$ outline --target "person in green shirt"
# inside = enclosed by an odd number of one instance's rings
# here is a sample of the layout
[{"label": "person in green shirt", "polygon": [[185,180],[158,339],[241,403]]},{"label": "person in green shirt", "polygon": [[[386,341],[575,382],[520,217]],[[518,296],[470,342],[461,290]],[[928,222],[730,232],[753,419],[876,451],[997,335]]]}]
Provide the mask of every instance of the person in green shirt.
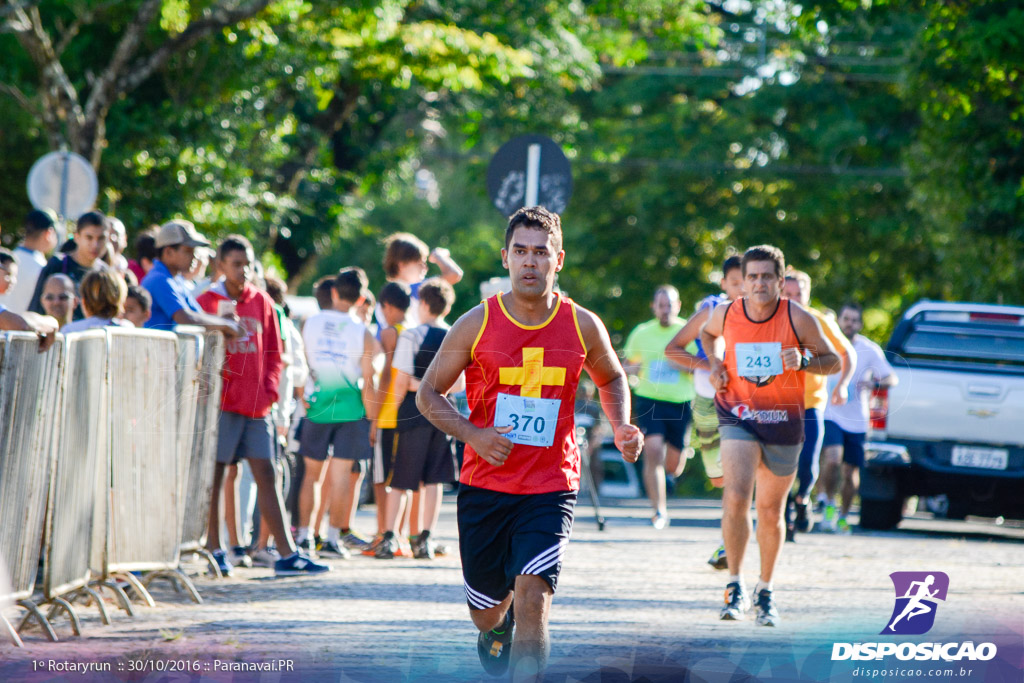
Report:
[{"label": "person in green shirt", "polygon": [[678,316],[680,305],[678,289],[670,285],[662,285],[655,290],[652,305],[655,318],[637,326],[627,339],[624,351],[626,373],[636,378],[634,388],[634,414],[637,424],[646,436],[643,454],[643,472],[644,484],[654,512],[652,523],[656,529],[663,529],[668,523],[666,500],[666,470],[674,477],[682,473],[686,460],[694,454],[689,445],[691,417],[691,404],[695,394],[691,372],[665,357],[665,348],[687,321]]}]

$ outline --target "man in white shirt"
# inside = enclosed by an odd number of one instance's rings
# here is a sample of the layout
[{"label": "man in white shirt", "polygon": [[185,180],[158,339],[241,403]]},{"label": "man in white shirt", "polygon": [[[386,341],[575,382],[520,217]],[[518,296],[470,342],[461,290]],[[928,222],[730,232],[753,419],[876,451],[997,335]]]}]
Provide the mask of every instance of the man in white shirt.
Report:
[{"label": "man in white shirt", "polygon": [[26,217],[24,225],[25,236],[21,244],[13,250],[18,270],[17,284],[0,297],[0,303],[15,312],[27,312],[40,273],[47,262],[47,255],[56,247],[58,238],[53,217],[49,213],[34,209]]},{"label": "man in white shirt", "polygon": [[[856,354],[856,364],[851,382],[852,386],[847,403],[843,405],[828,404],[825,413],[825,433],[823,445],[821,481],[825,497],[823,529],[828,532],[848,533],[850,529],[846,519],[853,499],[859,487],[859,468],[864,464],[864,443],[869,423],[869,411],[865,395],[874,388],[887,388],[897,385],[898,379],[880,346],[858,333],[863,329],[862,310],[857,303],[846,303],[840,310],[838,324],[844,335],[850,340]],[[837,516],[835,497],[841,481],[842,507]],[[829,376],[829,391],[838,382],[839,374]]]}]

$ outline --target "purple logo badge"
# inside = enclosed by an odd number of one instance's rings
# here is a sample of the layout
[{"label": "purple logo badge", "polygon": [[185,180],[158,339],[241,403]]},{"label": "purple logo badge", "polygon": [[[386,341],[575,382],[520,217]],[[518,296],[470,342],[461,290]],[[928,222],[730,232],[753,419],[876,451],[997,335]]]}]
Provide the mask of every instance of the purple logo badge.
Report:
[{"label": "purple logo badge", "polygon": [[890,574],[895,590],[895,605],[891,616],[886,627],[880,634],[920,635],[928,632],[933,626],[936,614],[937,601],[944,601],[948,592],[949,578],[947,574],[937,571],[928,572],[895,572]]}]

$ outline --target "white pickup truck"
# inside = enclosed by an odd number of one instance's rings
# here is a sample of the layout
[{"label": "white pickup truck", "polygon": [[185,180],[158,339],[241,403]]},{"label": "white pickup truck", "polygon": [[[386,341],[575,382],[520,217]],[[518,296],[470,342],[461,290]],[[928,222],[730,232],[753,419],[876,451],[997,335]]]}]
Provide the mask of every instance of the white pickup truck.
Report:
[{"label": "white pickup truck", "polygon": [[872,529],[891,529],[899,523],[907,496],[947,496],[947,517],[961,519],[968,515],[1024,519],[1024,307],[923,301],[914,304],[903,316],[886,347],[886,355],[899,376],[899,384],[890,390],[876,389],[870,400],[872,424],[861,482],[861,527]]}]

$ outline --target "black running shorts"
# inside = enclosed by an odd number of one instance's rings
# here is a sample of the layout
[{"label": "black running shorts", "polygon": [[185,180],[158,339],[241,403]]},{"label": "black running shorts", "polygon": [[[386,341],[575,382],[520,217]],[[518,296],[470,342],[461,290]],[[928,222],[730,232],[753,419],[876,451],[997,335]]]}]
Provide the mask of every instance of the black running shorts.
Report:
[{"label": "black running shorts", "polygon": [[468,604],[471,609],[486,609],[496,606],[508,596],[518,575],[534,575],[542,577],[555,591],[564,553],[571,533],[577,491],[538,494],[510,494],[463,485],[459,488],[457,512],[460,552]]},{"label": "black running shorts", "polygon": [[681,450],[689,446],[690,438],[690,427],[692,420],[692,411],[690,401],[678,403],[651,399],[639,396],[635,396],[633,411],[635,422],[645,436],[661,435],[669,445],[676,449]]},{"label": "black running shorts", "polygon": [[392,452],[393,456],[388,477],[385,482],[393,489],[406,490],[417,490],[421,484],[449,484],[455,481],[454,454],[451,437],[427,422],[427,424],[403,431],[395,430]]}]

